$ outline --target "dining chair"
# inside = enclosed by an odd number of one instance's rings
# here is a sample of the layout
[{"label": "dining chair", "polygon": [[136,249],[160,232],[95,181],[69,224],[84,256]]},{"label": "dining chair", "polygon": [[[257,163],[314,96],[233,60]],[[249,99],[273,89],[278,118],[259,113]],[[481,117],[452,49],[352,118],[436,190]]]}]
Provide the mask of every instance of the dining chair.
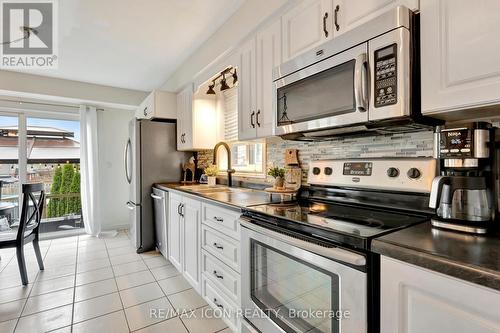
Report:
[{"label": "dining chair", "polygon": [[39,228],[43,210],[43,206],[45,195],[44,187],[42,183],[30,183],[22,185],[22,207],[20,220],[18,225],[13,227],[11,231],[3,232],[0,233],[0,249],[5,248],[16,248],[16,254],[22,282],[23,286],[28,284],[28,277],[26,267],[26,263],[24,255],[24,245],[32,241],[38,265],[40,270],[44,270],[43,262],[39,246]]}]

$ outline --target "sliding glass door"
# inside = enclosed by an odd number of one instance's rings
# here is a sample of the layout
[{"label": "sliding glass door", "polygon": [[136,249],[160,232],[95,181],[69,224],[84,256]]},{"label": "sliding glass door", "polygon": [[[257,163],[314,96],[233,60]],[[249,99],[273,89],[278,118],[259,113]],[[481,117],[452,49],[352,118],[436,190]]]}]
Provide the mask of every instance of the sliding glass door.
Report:
[{"label": "sliding glass door", "polygon": [[[11,116],[0,115],[0,179],[7,179],[2,195],[1,202],[13,202],[17,207],[8,219],[9,225],[15,224],[19,216],[19,202],[20,184],[26,182],[40,182],[44,184],[46,195],[40,231],[47,236],[55,236],[62,233],[73,233],[83,230],[83,221],[81,215],[80,186],[80,124],[76,117],[57,118],[52,114],[50,118],[34,117],[24,114],[19,114]],[[2,154],[2,151],[9,152],[10,155]]]},{"label": "sliding glass door", "polygon": [[0,232],[9,231],[11,223],[19,219],[19,196],[20,190],[19,157],[19,136],[12,133],[18,131],[19,125],[19,120],[17,116],[8,116],[0,114]]}]

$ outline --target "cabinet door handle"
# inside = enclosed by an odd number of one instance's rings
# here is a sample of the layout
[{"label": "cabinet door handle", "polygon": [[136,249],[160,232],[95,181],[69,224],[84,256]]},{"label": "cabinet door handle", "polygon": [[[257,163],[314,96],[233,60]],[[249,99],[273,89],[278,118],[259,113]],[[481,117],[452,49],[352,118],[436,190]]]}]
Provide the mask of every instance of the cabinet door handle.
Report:
[{"label": "cabinet door handle", "polygon": [[178,215],[181,215],[180,208],[182,204],[180,202],[177,208]]},{"label": "cabinet door handle", "polygon": [[325,12],[323,18],[323,29],[325,37],[326,38],[327,38],[329,33],[327,29],[327,26],[328,12]]},{"label": "cabinet door handle", "polygon": [[255,124],[254,119],[255,113],[256,112],[252,111],[250,121],[252,128],[255,128]]},{"label": "cabinet door handle", "polygon": [[216,216],[214,216],[213,219],[218,222],[222,222],[225,220],[222,218],[220,218]]},{"label": "cabinet door handle", "polygon": [[148,107],[145,107],[143,111],[144,116],[147,116],[147,113]]},{"label": "cabinet door handle", "polygon": [[340,7],[338,4],[335,8],[334,13],[334,22],[336,30],[337,31],[341,30],[340,29],[340,25],[338,23],[338,15],[340,8]]},{"label": "cabinet door handle", "polygon": [[261,112],[260,109],[259,109],[256,115],[256,122],[258,127],[262,127],[261,126],[259,119],[259,116]]},{"label": "cabinet door handle", "polygon": [[223,276],[218,274],[219,273],[215,270],[214,269],[213,274],[214,276],[219,279],[223,279]]},{"label": "cabinet door handle", "polygon": [[185,206],[183,203],[181,206],[181,216],[184,217],[185,213]]},{"label": "cabinet door handle", "polygon": [[224,308],[223,305],[219,304],[216,298],[213,298],[213,301],[216,306],[222,309]]},{"label": "cabinet door handle", "polygon": [[214,247],[220,250],[223,250],[223,246],[218,244],[219,243],[214,242],[213,245]]}]

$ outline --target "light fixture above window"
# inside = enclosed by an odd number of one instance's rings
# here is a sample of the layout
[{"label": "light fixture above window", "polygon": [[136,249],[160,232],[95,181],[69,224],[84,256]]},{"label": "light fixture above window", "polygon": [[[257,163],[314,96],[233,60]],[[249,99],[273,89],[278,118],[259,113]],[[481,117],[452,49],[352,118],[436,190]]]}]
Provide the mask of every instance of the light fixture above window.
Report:
[{"label": "light fixture above window", "polygon": [[[212,84],[209,85],[206,94],[211,95],[217,94],[216,93],[215,88],[217,84],[220,84],[220,90],[221,92],[231,88],[235,86],[238,80],[238,78],[236,68],[230,67],[228,67],[212,80]],[[229,85],[226,79],[226,75],[230,76],[234,79],[232,81],[232,86]],[[217,81],[220,79],[219,83]]]},{"label": "light fixture above window", "polygon": [[222,91],[226,90],[230,88],[226,81],[225,74],[223,74],[222,73],[223,77],[221,81],[221,86],[220,91]]},{"label": "light fixture above window", "polygon": [[214,89],[216,84],[215,81],[215,79],[211,85],[209,85],[209,87],[206,93],[207,94],[211,95],[215,95],[216,93]]}]

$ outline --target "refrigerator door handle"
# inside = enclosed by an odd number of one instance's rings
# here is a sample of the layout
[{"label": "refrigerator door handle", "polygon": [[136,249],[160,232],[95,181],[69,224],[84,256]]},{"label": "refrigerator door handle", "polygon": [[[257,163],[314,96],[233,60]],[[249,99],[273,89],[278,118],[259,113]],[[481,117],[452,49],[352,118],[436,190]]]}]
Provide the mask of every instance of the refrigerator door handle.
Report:
[{"label": "refrigerator door handle", "polygon": [[132,179],[132,177],[130,173],[129,175],[128,165],[129,155],[131,147],[131,143],[130,139],[128,139],[125,147],[124,156],[124,162],[126,179],[129,184],[131,183]]}]

